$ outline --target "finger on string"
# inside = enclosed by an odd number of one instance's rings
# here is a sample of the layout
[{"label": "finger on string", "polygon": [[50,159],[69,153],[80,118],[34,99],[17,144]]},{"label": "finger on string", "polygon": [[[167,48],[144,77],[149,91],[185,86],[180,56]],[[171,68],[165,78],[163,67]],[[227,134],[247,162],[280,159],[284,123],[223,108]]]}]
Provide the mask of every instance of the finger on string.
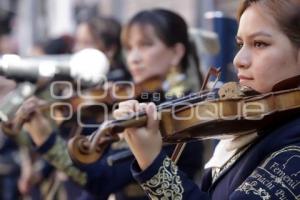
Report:
[{"label": "finger on string", "polygon": [[158,129],[159,123],[157,110],[156,109],[156,105],[152,102],[148,104],[146,110],[148,118],[147,127],[148,128],[152,130],[154,130]]}]

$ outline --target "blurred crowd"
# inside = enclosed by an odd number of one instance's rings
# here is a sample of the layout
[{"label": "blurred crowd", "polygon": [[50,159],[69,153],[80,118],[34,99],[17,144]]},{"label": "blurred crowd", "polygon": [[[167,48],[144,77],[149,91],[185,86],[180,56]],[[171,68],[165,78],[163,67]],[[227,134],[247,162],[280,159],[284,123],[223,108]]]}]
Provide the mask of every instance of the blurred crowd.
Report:
[{"label": "blurred crowd", "polygon": [[[147,98],[135,97],[145,102],[154,102],[158,104],[168,100],[165,96],[176,98],[199,90],[203,82],[200,53],[197,44],[188,33],[188,28],[183,18],[174,12],[162,9],[140,11],[127,23],[122,26],[115,18],[102,16],[92,17],[79,23],[73,35],[65,35],[36,43],[29,52],[28,56],[35,57],[46,55],[72,54],[87,48],[94,48],[104,52],[110,64],[107,80],[112,84],[118,81],[132,81],[136,84],[140,84],[153,77],[158,77],[163,80],[158,91],[162,94],[158,100],[151,96]],[[105,156],[93,164],[87,165],[72,163],[72,166],[86,177],[83,181],[78,181],[54,160],[49,157],[49,153],[60,137],[64,144],[62,149],[66,150],[66,144],[73,135],[73,129],[79,124],[60,123],[52,127],[47,133],[47,126],[33,127],[29,125],[13,136],[8,134],[1,130],[0,135],[0,200],[33,199],[71,199],[147,199],[140,188],[135,184],[130,172],[130,163],[133,158],[119,163],[112,167],[107,164],[107,158],[112,155],[129,151],[123,140],[117,145],[111,145],[105,154]],[[211,143],[194,142],[188,145],[183,154],[183,159],[179,161],[179,166],[192,178],[197,180],[201,175],[201,169],[204,162],[211,153]],[[18,47],[11,34],[13,15],[8,13],[0,15],[0,55],[18,53]],[[1,76],[0,87],[0,101],[20,84]],[[85,120],[96,120],[95,109],[90,109],[86,111],[93,115]],[[90,135],[96,128],[88,128],[81,132]],[[196,151],[201,153],[195,157],[187,156]],[[175,146],[165,147],[170,154]],[[58,151],[56,157],[62,157]],[[68,159],[60,162],[69,163]],[[45,117],[45,121],[52,121]],[[27,119],[31,123],[34,119]],[[40,144],[36,141],[43,140]]]}]

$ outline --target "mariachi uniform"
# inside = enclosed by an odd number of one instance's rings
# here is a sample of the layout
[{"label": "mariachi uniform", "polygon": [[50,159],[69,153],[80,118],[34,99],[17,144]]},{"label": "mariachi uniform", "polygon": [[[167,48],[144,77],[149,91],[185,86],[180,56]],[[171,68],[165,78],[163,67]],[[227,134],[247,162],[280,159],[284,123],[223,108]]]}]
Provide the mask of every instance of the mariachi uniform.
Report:
[{"label": "mariachi uniform", "polygon": [[195,199],[232,200],[251,200],[259,199],[267,200],[284,199],[289,200],[296,199],[300,199],[300,117],[273,127],[272,130],[266,130],[245,147],[239,151],[224,164],[217,175],[213,176],[212,169],[207,170],[204,175],[202,182],[202,186],[200,188],[193,182],[187,178],[185,174],[174,165],[168,156],[162,151],[153,162],[146,170],[141,172],[136,162],[132,164],[132,172],[134,177],[140,184],[144,190],[151,199],[186,199],[191,200]]},{"label": "mariachi uniform", "polygon": [[18,149],[17,145],[14,141],[7,137],[0,130],[0,192],[0,199],[5,199],[10,200],[17,199],[18,197],[17,183],[20,172]]},{"label": "mariachi uniform", "polygon": [[[20,159],[18,151],[19,151],[17,142],[11,138],[7,137],[4,132],[0,129],[0,199],[12,200],[18,198],[17,182],[20,174]],[[16,86],[15,82],[4,77],[0,75],[0,101],[1,103],[8,93],[13,90]]]},{"label": "mariachi uniform", "polygon": [[[100,160],[92,164],[87,165],[75,163],[72,161],[67,151],[66,145],[62,138],[56,134],[52,133],[42,146],[36,149],[48,161],[58,169],[64,172],[76,182],[83,187],[90,193],[94,195],[96,199],[107,199],[110,194],[117,193],[116,195],[117,199],[137,200],[148,199],[142,189],[133,178],[130,172],[130,168],[133,158],[120,162],[110,167],[107,161],[108,157],[124,150],[123,148],[114,148],[115,145],[112,145]],[[191,157],[190,155],[195,152],[202,152],[203,148],[202,144],[198,142],[188,144],[184,151],[181,159],[179,159],[178,164],[180,168],[187,173],[191,179],[202,165],[202,156],[201,154],[196,157]],[[184,78],[181,74],[173,75],[167,79],[171,80],[162,86],[167,89],[166,96],[160,96],[160,98],[164,97],[169,98],[173,96],[180,96],[186,93],[188,87],[185,83]],[[171,154],[174,148],[174,144],[173,146],[163,147],[169,156]],[[149,97],[154,101],[157,96],[150,95]],[[128,147],[124,149],[128,151]]]}]

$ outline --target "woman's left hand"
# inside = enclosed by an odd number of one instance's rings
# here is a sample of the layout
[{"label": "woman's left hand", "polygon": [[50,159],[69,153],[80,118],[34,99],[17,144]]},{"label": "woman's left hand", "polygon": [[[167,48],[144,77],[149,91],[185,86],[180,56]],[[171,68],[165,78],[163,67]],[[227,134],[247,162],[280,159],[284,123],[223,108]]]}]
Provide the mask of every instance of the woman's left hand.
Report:
[{"label": "woman's left hand", "polygon": [[146,111],[147,117],[147,126],[140,128],[129,128],[125,129],[124,136],[140,167],[143,170],[150,166],[151,164],[160,152],[162,147],[162,138],[158,128],[159,128],[159,120],[157,119],[158,113],[157,115],[156,107],[154,103],[147,104],[143,103],[139,103],[135,100],[128,100],[130,101],[121,102],[118,109],[114,111],[114,116],[116,119],[120,119],[132,114],[137,112]]}]

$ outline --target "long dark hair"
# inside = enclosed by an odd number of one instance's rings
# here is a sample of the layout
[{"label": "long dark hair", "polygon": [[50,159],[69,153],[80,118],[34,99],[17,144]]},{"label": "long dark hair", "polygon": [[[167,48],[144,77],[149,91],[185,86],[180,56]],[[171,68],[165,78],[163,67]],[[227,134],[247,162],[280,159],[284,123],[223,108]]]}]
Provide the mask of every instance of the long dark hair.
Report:
[{"label": "long dark hair", "polygon": [[171,47],[178,43],[184,44],[185,49],[185,54],[181,60],[180,65],[182,72],[186,72],[189,64],[189,58],[193,59],[194,64],[199,74],[199,79],[201,79],[201,76],[199,68],[199,59],[194,45],[190,42],[188,32],[188,28],[186,23],[184,19],[176,13],[165,9],[154,9],[150,10],[145,10],[138,13],[132,18],[124,28],[122,34],[122,42],[124,47],[128,46],[127,45],[129,35],[128,34],[130,28],[134,25],[138,25],[143,26],[150,25],[154,28],[155,32],[159,38],[166,46]]},{"label": "long dark hair", "polygon": [[120,38],[121,32],[121,26],[119,22],[115,19],[110,17],[94,17],[96,18],[91,18],[82,23],[86,23],[92,35],[95,40],[99,40],[103,43],[105,48],[110,49],[108,48],[114,47],[116,50],[112,60],[114,63],[111,65],[118,65],[122,64],[123,65],[121,54],[121,49],[122,51]]}]

